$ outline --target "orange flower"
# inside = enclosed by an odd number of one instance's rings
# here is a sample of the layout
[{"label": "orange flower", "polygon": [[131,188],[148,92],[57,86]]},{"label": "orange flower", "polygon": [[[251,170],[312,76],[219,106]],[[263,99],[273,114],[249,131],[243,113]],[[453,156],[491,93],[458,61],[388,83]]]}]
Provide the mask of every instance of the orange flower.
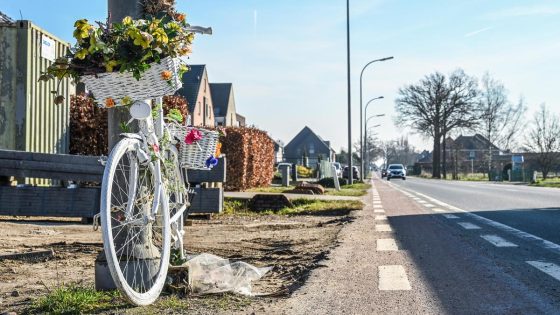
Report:
[{"label": "orange flower", "polygon": [[222,145],[221,143],[217,143],[216,151],[215,153],[215,157],[218,158],[221,156],[221,149]]},{"label": "orange flower", "polygon": [[172,75],[171,71],[165,70],[167,71],[162,71],[161,74],[162,79],[167,81],[171,79]]},{"label": "orange flower", "polygon": [[105,104],[107,108],[111,108],[115,106],[115,102],[112,98],[108,98],[105,100]]},{"label": "orange flower", "polygon": [[185,20],[186,16],[185,14],[179,13],[175,15],[175,17],[177,21],[182,22]]}]

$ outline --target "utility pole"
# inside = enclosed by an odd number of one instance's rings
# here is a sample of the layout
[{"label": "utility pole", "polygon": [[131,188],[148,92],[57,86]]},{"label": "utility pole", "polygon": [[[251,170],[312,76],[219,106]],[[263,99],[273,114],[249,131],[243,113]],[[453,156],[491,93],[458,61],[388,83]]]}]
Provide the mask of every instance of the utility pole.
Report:
[{"label": "utility pole", "polygon": [[[108,0],[108,5],[109,23],[121,22],[124,17],[129,16],[135,19],[141,17],[142,13],[142,6],[141,4],[142,0]],[[129,110],[125,107],[121,106],[108,109],[108,137],[109,153],[119,140],[119,135],[122,131],[120,127],[120,122],[128,122],[130,118]]]},{"label": "utility pole", "polygon": [[353,182],[352,155],[352,139],[351,130],[352,126],[351,111],[351,80],[350,57],[350,17],[349,8],[350,10],[349,0],[346,1],[347,6],[346,10],[347,16],[347,80],[348,114],[348,184],[352,186]]}]

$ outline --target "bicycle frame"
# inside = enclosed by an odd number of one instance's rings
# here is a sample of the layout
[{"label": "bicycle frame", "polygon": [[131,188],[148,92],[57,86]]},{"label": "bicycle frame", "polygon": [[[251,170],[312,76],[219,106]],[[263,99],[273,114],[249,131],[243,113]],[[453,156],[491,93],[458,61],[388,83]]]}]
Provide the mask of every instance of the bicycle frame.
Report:
[{"label": "bicycle frame", "polygon": [[[160,148],[160,140],[166,131],[166,124],[164,118],[163,108],[160,105],[157,109],[157,116],[155,120],[151,115],[143,119],[138,119],[140,129],[137,134],[126,133],[121,136],[142,140],[140,146],[137,150],[141,156],[136,157],[139,161],[145,161],[151,158],[148,152],[155,147],[159,148],[160,154],[172,154],[178,157],[178,152],[174,145],[171,145],[167,148]],[[161,202],[168,203],[169,201],[166,192],[166,188],[163,182],[161,166],[161,161],[158,159],[152,162],[155,177],[157,194],[156,192],[152,208],[148,218],[150,221],[154,220],[159,210]],[[184,226],[183,225],[183,216],[188,206],[188,198],[182,198],[182,203],[179,209],[173,215],[170,219],[170,224],[172,228],[172,234],[174,241],[174,247],[181,250],[181,258],[184,258],[183,247]],[[183,170],[179,167],[180,176],[182,185],[185,185],[185,180]],[[164,98],[160,97],[155,99],[155,104],[162,104]],[[136,196],[135,186],[129,192],[129,196]],[[133,211],[128,208],[133,206],[128,205],[127,211]],[[133,176],[131,180],[137,180]],[[168,155],[163,158],[169,158]]]}]

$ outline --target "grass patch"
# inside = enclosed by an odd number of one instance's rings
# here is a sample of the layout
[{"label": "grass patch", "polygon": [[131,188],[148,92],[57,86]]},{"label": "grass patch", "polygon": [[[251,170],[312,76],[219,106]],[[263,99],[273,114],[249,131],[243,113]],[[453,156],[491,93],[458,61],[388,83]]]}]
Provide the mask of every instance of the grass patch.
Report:
[{"label": "grass patch", "polygon": [[293,208],[284,208],[277,211],[270,210],[260,211],[259,212],[251,211],[248,207],[248,201],[244,201],[233,199],[224,199],[224,210],[221,215],[245,215],[249,216],[264,215],[321,215],[334,214],[342,212],[349,212],[353,210],[359,210],[363,209],[363,203],[358,200],[318,200],[301,198],[292,200]]},{"label": "grass patch", "polygon": [[296,187],[294,186],[290,186],[286,187],[280,186],[270,186],[272,187],[267,187],[253,188],[246,191],[250,192],[254,192],[273,193],[284,193],[285,191],[292,190]]},{"label": "grass patch", "polygon": [[283,215],[319,215],[334,214],[342,212],[349,212],[353,210],[359,210],[363,209],[363,202],[356,200],[345,200],[327,201],[323,200],[301,199],[295,199],[291,201],[294,205],[294,208],[284,208],[274,213],[276,214]]},{"label": "grass patch", "polygon": [[530,186],[541,187],[560,188],[560,178],[549,178],[545,180],[543,179],[538,179],[535,183],[531,183],[529,184]]},{"label": "grass patch", "polygon": [[96,312],[109,309],[114,309],[119,307],[124,308],[130,306],[120,296],[119,291],[100,292],[96,291],[93,287],[76,285],[72,285],[59,287],[50,292],[45,296],[38,298],[32,304],[29,313],[36,314],[80,314]]},{"label": "grass patch", "polygon": [[352,185],[347,185],[341,186],[341,190],[339,191],[334,190],[336,189],[330,189],[326,190],[325,194],[327,195],[340,196],[352,196],[357,197],[366,195],[368,190],[368,189],[372,188],[370,184],[360,183],[356,183]]}]

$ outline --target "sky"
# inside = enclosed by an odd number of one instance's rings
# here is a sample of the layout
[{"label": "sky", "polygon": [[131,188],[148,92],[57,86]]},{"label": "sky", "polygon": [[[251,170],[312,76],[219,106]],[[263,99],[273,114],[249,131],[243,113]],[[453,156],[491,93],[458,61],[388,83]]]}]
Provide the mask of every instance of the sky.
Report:
[{"label": "sky", "polygon": [[[430,149],[431,142],[395,124],[394,102],[399,88],[418,81],[424,76],[435,71],[448,73],[460,67],[468,74],[480,78],[487,71],[507,87],[512,102],[523,97],[529,109],[527,120],[542,102],[554,112],[559,113],[558,76],[560,69],[560,1],[482,0],[407,0],[351,0],[351,18],[352,140],[359,140],[359,86],[362,67],[369,61],[393,55],[393,60],[373,64],[365,70],[363,80],[363,103],[379,95],[385,98],[371,103],[367,115],[385,113],[385,117],[371,119],[370,125],[381,124],[375,131],[382,140],[395,139],[405,134],[418,149]],[[192,25],[211,26],[215,33],[211,36],[197,36],[189,63],[207,65],[211,82],[233,82],[237,112],[245,116],[248,123],[269,132],[272,138],[288,142],[306,125],[326,140],[330,140],[336,151],[348,144],[346,41],[346,1],[340,0],[234,0],[177,0],[178,10],[187,13],[187,19]],[[80,1],[76,0],[0,0],[0,10],[12,18],[29,20],[66,41],[72,42],[73,21],[83,18],[93,21],[104,21],[107,15],[107,0]]]}]

